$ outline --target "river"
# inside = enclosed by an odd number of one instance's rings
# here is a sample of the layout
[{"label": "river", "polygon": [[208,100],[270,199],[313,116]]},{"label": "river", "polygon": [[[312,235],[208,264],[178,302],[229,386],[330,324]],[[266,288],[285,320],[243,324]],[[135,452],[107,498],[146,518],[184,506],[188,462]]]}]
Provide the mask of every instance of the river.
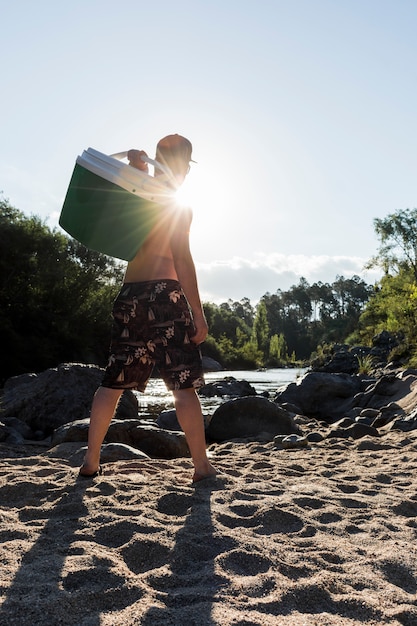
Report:
[{"label": "river", "polygon": [[[230,376],[234,377],[237,380],[245,380],[251,384],[256,390],[259,395],[267,391],[271,397],[279,390],[284,389],[289,383],[293,382],[305,373],[306,369],[277,369],[267,369],[260,371],[243,370],[239,371],[235,370],[231,371],[209,372],[205,374],[206,383],[216,382]],[[137,393],[138,400],[141,413],[147,413],[154,416],[158,415],[162,410],[173,408],[173,403],[172,394],[168,392],[162,380],[154,378],[150,380],[145,393]],[[200,398],[203,410],[203,413],[210,414],[225,400],[218,397],[207,398],[202,396]]]}]

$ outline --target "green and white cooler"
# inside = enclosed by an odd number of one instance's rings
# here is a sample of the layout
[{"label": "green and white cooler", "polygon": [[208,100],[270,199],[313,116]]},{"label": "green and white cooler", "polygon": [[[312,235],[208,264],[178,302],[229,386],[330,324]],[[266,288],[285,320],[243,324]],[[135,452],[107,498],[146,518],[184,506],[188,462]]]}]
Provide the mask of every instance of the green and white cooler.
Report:
[{"label": "green and white cooler", "polygon": [[[60,226],[73,237],[89,248],[129,262],[134,257],[155,224],[162,209],[173,202],[173,190],[164,183],[164,177],[155,178],[121,161],[128,153],[124,152],[109,156],[88,147],[77,159],[64,202],[59,221]],[[161,165],[146,157],[145,161],[164,169]]]}]

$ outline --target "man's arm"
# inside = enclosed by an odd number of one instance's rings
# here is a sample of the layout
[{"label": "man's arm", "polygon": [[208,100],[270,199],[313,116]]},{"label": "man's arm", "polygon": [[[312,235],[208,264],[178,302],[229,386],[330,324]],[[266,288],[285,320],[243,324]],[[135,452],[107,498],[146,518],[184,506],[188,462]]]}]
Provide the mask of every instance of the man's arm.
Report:
[{"label": "man's arm", "polygon": [[194,262],[191,253],[189,243],[189,231],[192,218],[192,212],[188,209],[181,209],[176,212],[172,225],[172,233],[170,239],[171,248],[176,272],[182,288],[191,308],[196,329],[196,333],[191,339],[194,343],[199,344],[203,342],[206,338],[208,333],[208,328],[201,302],[199,292]]}]

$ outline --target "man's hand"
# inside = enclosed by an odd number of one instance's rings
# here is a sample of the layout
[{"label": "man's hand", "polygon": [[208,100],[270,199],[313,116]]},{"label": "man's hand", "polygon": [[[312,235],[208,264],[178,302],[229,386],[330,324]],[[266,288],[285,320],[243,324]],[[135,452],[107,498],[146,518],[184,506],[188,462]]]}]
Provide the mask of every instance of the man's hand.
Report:
[{"label": "man's hand", "polygon": [[146,152],[142,150],[130,149],[127,155],[129,161],[129,165],[147,173],[148,173],[148,164],[144,162],[141,158],[143,156],[147,157],[148,156]]},{"label": "man's hand", "polygon": [[208,327],[207,322],[203,313],[197,315],[193,315],[194,324],[196,329],[196,333],[192,336],[190,338],[191,341],[196,344],[199,345],[204,342],[208,334]]}]

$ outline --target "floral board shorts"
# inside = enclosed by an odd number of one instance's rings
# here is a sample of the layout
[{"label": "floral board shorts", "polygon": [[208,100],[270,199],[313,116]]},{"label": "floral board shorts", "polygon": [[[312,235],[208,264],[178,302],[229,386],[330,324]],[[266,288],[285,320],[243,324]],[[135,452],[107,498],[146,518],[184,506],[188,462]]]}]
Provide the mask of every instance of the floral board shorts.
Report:
[{"label": "floral board shorts", "polygon": [[102,383],[103,387],[118,389],[135,389],[144,392],[155,365],[168,390],[174,390],[201,387],[204,383],[200,348],[189,339],[196,332],[188,303],[178,281],[168,279],[134,283],[124,283],[113,305],[113,320],[109,360]]}]

